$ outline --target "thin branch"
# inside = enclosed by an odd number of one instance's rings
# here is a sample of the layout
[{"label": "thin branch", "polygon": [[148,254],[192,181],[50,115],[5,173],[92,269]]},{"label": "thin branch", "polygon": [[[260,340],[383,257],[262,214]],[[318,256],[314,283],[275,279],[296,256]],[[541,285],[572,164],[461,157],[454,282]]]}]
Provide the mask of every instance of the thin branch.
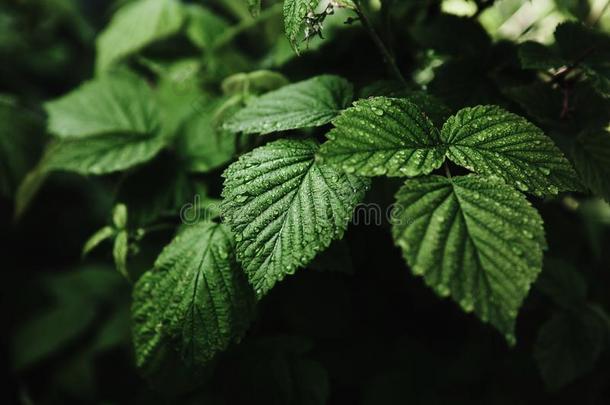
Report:
[{"label": "thin branch", "polygon": [[445,173],[447,178],[451,179],[452,177],[449,167],[448,163],[445,160],[444,165]]},{"label": "thin branch", "polygon": [[231,27],[213,44],[213,48],[216,49],[220,48],[228,44],[236,37],[243,32],[258,25],[263,22],[280,14],[283,9],[281,3],[277,3],[272,6],[262,11],[257,18],[247,17],[249,18],[244,19],[237,24]]},{"label": "thin branch", "polygon": [[360,1],[354,1],[356,6],[354,10],[356,13],[362,25],[368,33],[371,38],[382,55],[389,70],[396,80],[400,81],[403,85],[407,83],[400,71],[392,54],[383,42],[373,27],[368,17],[360,5]]}]

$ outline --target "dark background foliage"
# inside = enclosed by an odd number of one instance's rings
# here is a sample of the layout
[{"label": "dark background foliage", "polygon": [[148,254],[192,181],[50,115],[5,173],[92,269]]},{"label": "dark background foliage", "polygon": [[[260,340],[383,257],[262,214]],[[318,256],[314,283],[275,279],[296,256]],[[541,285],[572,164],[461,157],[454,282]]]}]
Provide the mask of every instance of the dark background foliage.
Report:
[{"label": "dark background foliage", "polygon": [[[14,191],[24,173],[23,169],[0,198],[0,244],[3,253],[2,310],[3,374],[11,389],[5,392],[7,403],[296,403],[425,404],[466,403],[511,404],[517,403],[606,404],[610,401],[609,335],[588,330],[610,309],[609,207],[599,200],[576,192],[547,201],[533,201],[543,218],[549,246],[542,276],[532,289],[518,317],[516,347],[510,348],[496,330],[462,311],[452,301],[438,298],[418,277],[412,276],[392,240],[387,225],[351,225],[345,237],[310,265],[276,286],[258,306],[258,317],[241,343],[233,346],[204,369],[188,370],[176,359],[162,368],[162,374],[142,378],[135,365],[130,333],[131,286],[114,269],[108,245],[83,260],[80,252],[89,235],[107,223],[121,185],[138,172],[91,178],[61,172],[50,176],[19,222],[14,220]],[[553,87],[541,79],[539,70],[523,69],[515,42],[530,38],[551,41],[554,27],[560,20],[579,19],[601,31],[610,27],[604,2],[558,0],[545,2],[547,13],[529,9],[530,24],[517,27],[511,17],[528,5],[517,1],[454,1],[397,0],[385,2],[372,20],[396,54],[397,63],[413,88],[424,86],[454,110],[470,105],[495,103],[528,117],[561,145],[568,144],[583,130],[604,128],[610,120],[610,104],[579,78]],[[14,101],[28,118],[23,133],[27,140],[26,169],[32,169],[47,139],[42,103],[64,94],[94,74],[95,35],[104,28],[120,2],[55,0],[45,2],[8,0],[0,5],[0,97]],[[367,32],[354,25],[337,31],[313,50],[276,67],[293,82],[327,72],[342,75],[361,89],[389,76]],[[229,50],[248,60],[260,60],[277,40],[282,25],[278,17],[239,35]],[[163,246],[173,238],[172,228],[147,236],[130,265],[136,275],[148,269]],[[179,36],[145,49],[144,56],[168,61],[183,55],[199,57],[198,50]],[[211,88],[217,91],[221,77],[247,69],[227,58],[216,61],[204,54]],[[390,205],[399,181],[375,180],[369,195],[384,206]],[[195,177],[218,199],[224,166]],[[175,163],[172,151],[164,152],[140,170],[164,170]],[[567,349],[544,360],[536,357],[536,346],[552,347],[559,338]],[[219,1],[201,2],[230,21],[237,19]],[[541,329],[551,319],[559,320],[551,326],[551,340],[541,340]],[[456,18],[453,13],[479,14],[493,41],[475,18]],[[146,76],[152,74],[135,59],[131,66]],[[144,184],[152,185],[157,177],[143,174]],[[586,308],[589,318],[574,314],[576,308]],[[569,97],[570,111],[562,112],[565,97]],[[545,382],[540,368],[551,367]],[[327,128],[320,128],[314,134],[322,136]]]}]

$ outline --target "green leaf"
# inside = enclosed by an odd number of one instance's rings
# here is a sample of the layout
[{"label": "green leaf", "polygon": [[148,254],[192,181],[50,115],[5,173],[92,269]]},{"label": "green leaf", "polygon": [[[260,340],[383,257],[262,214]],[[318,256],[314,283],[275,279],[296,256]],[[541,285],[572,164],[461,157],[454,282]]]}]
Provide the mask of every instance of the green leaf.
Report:
[{"label": "green leaf", "polygon": [[156,352],[169,341],[173,341],[184,361],[190,365],[203,365],[231,344],[241,339],[253,318],[255,301],[253,292],[235,260],[233,239],[226,226],[207,222],[201,222],[195,225],[186,227],[163,251],[155,262],[154,269],[144,274],[136,284],[133,303],[134,337],[137,365],[146,370],[154,359]]},{"label": "green leaf", "polygon": [[127,267],[127,258],[129,245],[128,244],[128,232],[125,230],[123,230],[118,232],[115,238],[113,248],[113,256],[116,268],[119,273],[127,279],[129,280],[130,278]]},{"label": "green leaf", "polygon": [[180,134],[176,139],[176,150],[180,159],[184,161],[186,169],[193,172],[208,172],[230,161],[235,153],[235,149],[237,141],[235,133],[219,128],[215,120],[215,114],[225,100],[220,99],[201,106],[200,110],[193,114],[190,118],[184,125]]},{"label": "green leaf", "polygon": [[519,59],[523,68],[527,69],[546,70],[563,66],[568,63],[556,53],[553,48],[544,45],[533,41],[527,41],[519,45],[518,50]]},{"label": "green leaf", "polygon": [[222,211],[225,219],[234,232],[237,243],[237,256],[259,296],[263,295],[287,275],[306,265],[321,251],[328,247],[332,240],[341,238],[351,217],[353,208],[363,197],[369,182],[364,179],[337,171],[332,167],[315,161],[314,156],[318,148],[317,142],[310,140],[280,140],[258,148],[243,156],[225,171]]},{"label": "green leaf", "polygon": [[19,326],[12,337],[12,358],[15,369],[23,370],[28,368],[77,342],[95,322],[100,315],[102,307],[108,308],[108,297],[112,297],[116,301],[121,292],[121,280],[110,268],[102,267],[84,267],[68,272],[63,272],[45,276],[41,283],[51,302],[43,307],[43,311]]},{"label": "green leaf", "polygon": [[320,126],[329,122],[343,109],[347,107],[353,98],[353,87],[348,81],[340,77],[331,75],[322,75],[275,90],[255,99],[246,107],[238,112],[229,120],[225,123],[224,127],[234,132],[242,132],[248,134],[258,133],[263,134],[286,130]]},{"label": "green leaf", "polygon": [[151,159],[166,145],[166,139],[158,136],[154,137],[131,134],[109,134],[89,137],[85,139],[69,139],[58,141],[49,146],[40,163],[40,170],[47,172],[57,170],[71,171],[85,175],[99,175],[124,170]]},{"label": "green leaf", "polygon": [[82,138],[100,134],[123,133],[151,134],[158,130],[159,122],[159,112],[149,85],[141,78],[132,74],[122,73],[109,76],[104,76],[85,83],[63,97],[45,104],[45,108],[49,116],[48,131],[60,138]]},{"label": "green leaf", "polygon": [[131,228],[148,227],[161,217],[177,217],[183,214],[185,209],[194,210],[188,212],[189,218],[193,215],[199,215],[199,209],[208,209],[207,205],[202,207],[207,191],[205,185],[199,181],[190,178],[180,163],[174,158],[165,155],[130,173],[121,183],[116,200],[123,202],[129,207],[129,220]]},{"label": "green leaf", "polygon": [[559,191],[580,189],[579,183],[575,173],[570,164],[553,142],[538,128],[523,118],[508,112],[497,106],[478,106],[463,109],[449,119],[442,128],[441,137],[448,147],[447,156],[455,163],[482,174],[498,176],[523,191],[529,191],[537,195],[555,194]]},{"label": "green leaf", "polygon": [[313,12],[317,6],[319,2],[318,0],[284,0],[284,4],[283,8],[285,32],[294,50],[298,52],[298,42],[301,36],[301,28],[304,24],[304,20],[308,12]]},{"label": "green leaf", "polygon": [[116,228],[120,230],[125,229],[127,225],[127,221],[128,217],[127,208],[124,204],[120,203],[115,206],[113,210],[112,217],[113,223]]},{"label": "green leaf", "polygon": [[585,185],[597,195],[610,202],[610,132],[602,130],[584,132],[579,135],[573,145],[571,153],[576,170],[580,178]]},{"label": "green leaf", "polygon": [[86,242],[84,246],[82,251],[82,255],[85,256],[98,246],[99,244],[108,239],[110,239],[115,235],[116,231],[113,227],[109,226],[104,226],[104,227],[95,232]]},{"label": "green leaf", "polygon": [[212,49],[215,45],[217,40],[223,36],[230,27],[227,21],[212,12],[206,8],[198,5],[188,5],[186,8],[188,19],[186,30],[186,34],[193,44],[204,50]]},{"label": "green leaf", "polygon": [[405,99],[397,99],[378,97],[356,101],[352,107],[344,111],[333,123],[335,127],[327,135],[328,141],[320,148],[320,156],[326,162],[337,165],[347,172],[367,176],[385,175],[390,176],[415,176],[429,173],[443,163],[445,150],[440,141],[439,132],[428,118],[416,105]]},{"label": "green leaf", "polygon": [[137,52],[156,41],[166,38],[178,32],[183,25],[184,17],[183,7],[180,1],[174,0],[140,0],[127,4],[118,10],[107,27],[100,35],[97,40],[97,52],[96,69],[98,73],[108,70],[111,66],[126,57]]},{"label": "green leaf", "polygon": [[576,308],[583,305],[586,301],[587,291],[587,286],[585,280],[578,270],[568,263],[561,260],[550,258],[545,258],[544,269],[536,282],[536,287],[549,298],[558,306],[565,309]]},{"label": "green leaf", "polygon": [[517,313],[530,287],[542,269],[542,250],[545,246],[544,232],[540,216],[523,195],[496,178],[469,175],[450,178],[430,176],[408,180],[398,192],[392,231],[395,243],[402,249],[403,254],[413,273],[424,277],[425,282],[441,296],[451,296],[467,312],[474,311],[484,322],[489,322],[504,334],[509,343],[515,343],[514,328]]},{"label": "green leaf", "polygon": [[604,347],[607,336],[607,323],[592,307],[586,307],[578,311],[564,312],[558,312],[541,327],[534,349],[534,355],[543,378],[548,388],[552,390],[556,390],[579,377],[592,370]]}]

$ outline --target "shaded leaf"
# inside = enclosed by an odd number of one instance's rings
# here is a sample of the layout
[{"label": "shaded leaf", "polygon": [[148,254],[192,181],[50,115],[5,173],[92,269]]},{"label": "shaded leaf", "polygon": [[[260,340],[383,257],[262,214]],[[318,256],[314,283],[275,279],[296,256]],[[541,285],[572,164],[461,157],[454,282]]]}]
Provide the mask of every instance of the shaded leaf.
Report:
[{"label": "shaded leaf", "polygon": [[172,341],[183,360],[189,365],[201,366],[209,361],[219,352],[225,350],[230,344],[240,340],[249,325],[254,313],[254,294],[235,260],[233,239],[226,226],[207,222],[201,222],[195,225],[185,227],[163,251],[157,259],[153,269],[142,276],[135,286],[133,307],[134,337],[137,364],[146,371],[152,364],[159,350],[174,350],[163,346]]},{"label": "shaded leaf", "polygon": [[168,37],[178,32],[182,26],[184,19],[183,5],[177,0],[139,0],[126,4],[117,11],[109,24],[99,36],[96,44],[97,52],[96,69],[98,73],[108,70],[112,65],[124,58],[139,51],[154,42]]},{"label": "shaded leaf", "polygon": [[523,195],[496,178],[471,175],[450,178],[430,176],[408,180],[397,194],[397,214],[393,215],[393,236],[414,274],[423,276],[426,283],[441,296],[451,296],[467,312],[474,311],[483,321],[491,323],[504,334],[509,343],[515,343],[514,326],[519,308],[542,267],[542,250],[545,246],[544,232],[540,216]]}]

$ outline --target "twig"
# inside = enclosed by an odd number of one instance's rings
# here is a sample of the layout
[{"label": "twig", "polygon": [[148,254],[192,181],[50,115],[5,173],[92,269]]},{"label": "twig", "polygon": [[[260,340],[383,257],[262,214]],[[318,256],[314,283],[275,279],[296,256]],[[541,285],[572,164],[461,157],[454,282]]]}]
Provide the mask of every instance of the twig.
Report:
[{"label": "twig", "polygon": [[406,81],[402,75],[391,52],[390,52],[374,29],[367,15],[363,11],[359,1],[354,1],[356,7],[354,10],[358,17],[362,25],[366,30],[378,49],[381,53],[390,71],[394,78],[404,84],[406,84]]},{"label": "twig", "polygon": [[272,6],[262,11],[257,18],[250,18],[245,19],[233,26],[222,35],[217,40],[213,45],[214,50],[215,49],[221,48],[230,42],[237,36],[243,32],[269,19],[281,14],[283,9],[281,3],[277,3]]},{"label": "twig", "polygon": [[445,173],[447,178],[451,179],[452,177],[449,167],[448,163],[445,160],[444,165]]}]

